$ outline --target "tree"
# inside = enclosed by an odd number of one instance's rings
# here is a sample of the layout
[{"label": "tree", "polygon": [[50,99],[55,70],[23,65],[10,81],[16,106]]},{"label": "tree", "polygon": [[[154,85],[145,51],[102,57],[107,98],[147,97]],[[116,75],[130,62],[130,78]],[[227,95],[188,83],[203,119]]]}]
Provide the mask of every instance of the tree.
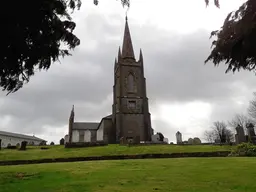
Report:
[{"label": "tree", "polygon": [[[76,24],[72,20],[71,14],[75,9],[79,9],[81,5],[81,0],[38,0],[34,1],[22,1],[16,2],[14,7],[12,1],[6,2],[5,7],[12,7],[12,9],[2,9],[2,26],[5,27],[1,34],[2,35],[0,61],[0,85],[3,91],[7,91],[7,94],[15,92],[22,88],[24,84],[29,82],[31,77],[38,71],[44,70],[48,70],[54,62],[59,61],[59,57],[64,57],[70,55],[70,50],[76,48],[80,43],[80,39],[73,34]],[[130,6],[130,0],[121,0],[122,6]],[[214,0],[215,5],[219,7],[219,0]],[[97,0],[93,0],[94,5],[98,5],[99,1]],[[209,5],[209,0],[205,0],[206,5]]]},{"label": "tree", "polygon": [[164,136],[161,132],[157,132],[157,133],[159,136],[159,141],[163,141],[164,140]]},{"label": "tree", "polygon": [[213,123],[213,126],[212,126],[210,131],[205,131],[204,135],[209,142],[214,142],[212,141],[218,140],[222,143],[232,142],[234,139],[234,138],[233,134],[231,130],[227,128],[227,124],[224,122],[217,121]]},{"label": "tree", "polygon": [[54,144],[53,140],[50,144],[50,145],[54,145]]},{"label": "tree", "polygon": [[246,126],[248,123],[252,123],[254,121],[245,115],[243,114],[236,114],[232,120],[228,122],[228,125],[234,129],[235,130],[238,125],[242,126],[243,127],[245,132],[246,132]]},{"label": "tree", "polygon": [[22,87],[24,83],[27,83],[37,70],[45,70],[49,69],[52,63],[59,60],[60,56],[64,57],[65,56],[70,55],[70,50],[74,48],[80,44],[80,40],[72,33],[76,26],[71,17],[70,12],[75,9],[79,9],[81,4],[81,0],[38,0],[34,1],[16,1],[14,7],[12,2],[9,0],[5,6],[13,8],[9,9],[2,9],[2,25],[4,28],[1,33],[2,37],[1,44],[0,63],[0,86],[9,93],[17,91]]},{"label": "tree", "polygon": [[[75,9],[79,9],[81,5],[81,0],[44,0],[28,1],[24,1],[16,1],[14,7],[12,1],[6,2],[5,7],[11,7],[11,9],[2,9],[2,23],[3,29],[1,32],[2,40],[1,38],[0,68],[0,85],[3,91],[7,91],[7,94],[15,92],[21,88],[24,84],[29,82],[30,78],[38,71],[43,70],[48,70],[53,62],[59,61],[59,57],[64,57],[70,55],[70,51],[79,45],[80,41],[77,36],[73,34],[76,24],[72,20],[71,14]],[[129,0],[120,0],[123,6],[130,5]],[[93,0],[94,4],[98,5],[98,0]]]},{"label": "tree", "polygon": [[214,132],[212,131],[208,131],[207,129],[204,133],[204,139],[210,143],[214,143],[215,137],[214,136]]},{"label": "tree", "polygon": [[61,138],[60,141],[60,145],[64,145],[65,141],[64,138]]},{"label": "tree", "polygon": [[221,143],[224,143],[229,142],[233,140],[233,135],[231,130],[227,128],[227,126],[225,122],[224,122],[217,121],[213,123],[213,127],[212,127],[215,137],[220,140]]},{"label": "tree", "polygon": [[248,113],[250,117],[251,117],[253,122],[255,122],[256,120],[256,92],[254,92],[253,95],[254,95],[253,99],[249,102]]},{"label": "tree", "polygon": [[256,51],[256,19],[255,15],[256,9],[256,0],[249,0],[241,5],[240,8],[236,11],[229,13],[225,20],[223,25],[220,30],[212,31],[211,36],[218,38],[212,42],[213,49],[208,57],[204,62],[212,61],[216,67],[223,62],[227,65],[226,73],[230,71],[234,72],[242,69],[256,72],[255,71]]}]

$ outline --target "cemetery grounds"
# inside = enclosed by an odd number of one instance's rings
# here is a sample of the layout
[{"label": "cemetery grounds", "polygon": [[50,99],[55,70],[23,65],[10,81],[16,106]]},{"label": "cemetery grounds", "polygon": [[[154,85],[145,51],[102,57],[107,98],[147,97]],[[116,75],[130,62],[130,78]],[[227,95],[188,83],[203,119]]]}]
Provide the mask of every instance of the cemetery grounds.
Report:
[{"label": "cemetery grounds", "polygon": [[[184,158],[162,159],[126,160],[102,161],[39,164],[11,166],[0,166],[0,192],[28,192],[32,191],[43,192],[121,192],[135,191],[146,192],[157,191],[161,192],[172,191],[176,192],[183,191],[212,192],[219,191],[223,192],[234,191],[256,191],[256,184],[255,180],[256,176],[256,159],[252,157],[226,157],[222,158]],[[63,149],[63,146],[55,146],[45,151],[40,155],[38,148],[31,148],[26,151],[6,150],[0,151],[0,160],[21,159],[26,159],[22,153],[29,154],[35,159],[53,155],[60,157],[62,152],[67,156],[84,155],[89,155],[98,153],[102,150],[112,152],[112,154],[139,153],[147,151],[159,153],[160,151],[179,152],[189,152],[219,150],[226,150],[226,147],[214,146],[176,146],[168,145],[164,146],[128,147],[111,145],[111,146],[91,148],[73,149]],[[43,153],[49,153],[48,155]]]}]

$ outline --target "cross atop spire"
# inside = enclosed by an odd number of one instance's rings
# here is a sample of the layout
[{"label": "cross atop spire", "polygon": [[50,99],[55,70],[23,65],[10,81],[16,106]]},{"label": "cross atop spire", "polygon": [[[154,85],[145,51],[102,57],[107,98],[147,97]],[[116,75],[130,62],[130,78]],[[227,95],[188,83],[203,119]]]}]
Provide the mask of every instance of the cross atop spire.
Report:
[{"label": "cross atop spire", "polygon": [[125,19],[126,20],[125,23],[125,27],[123,40],[122,55],[123,58],[131,58],[135,59],[133,47],[131,38],[130,31],[129,29],[127,15]]}]

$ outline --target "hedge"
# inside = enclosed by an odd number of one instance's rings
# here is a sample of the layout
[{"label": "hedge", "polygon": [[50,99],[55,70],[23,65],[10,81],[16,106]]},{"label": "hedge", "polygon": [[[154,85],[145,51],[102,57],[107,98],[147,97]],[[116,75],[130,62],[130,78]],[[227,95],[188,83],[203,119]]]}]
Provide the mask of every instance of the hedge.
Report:
[{"label": "hedge", "polygon": [[11,165],[33,164],[48,163],[67,162],[86,161],[107,160],[113,160],[134,159],[147,159],[168,158],[175,158],[196,157],[226,157],[229,155],[230,151],[221,151],[219,152],[204,152],[184,153],[176,153],[156,154],[146,154],[126,155],[122,155],[102,156],[82,157],[59,158],[51,159],[47,159],[27,160],[16,160],[4,161],[0,161],[0,166]]}]

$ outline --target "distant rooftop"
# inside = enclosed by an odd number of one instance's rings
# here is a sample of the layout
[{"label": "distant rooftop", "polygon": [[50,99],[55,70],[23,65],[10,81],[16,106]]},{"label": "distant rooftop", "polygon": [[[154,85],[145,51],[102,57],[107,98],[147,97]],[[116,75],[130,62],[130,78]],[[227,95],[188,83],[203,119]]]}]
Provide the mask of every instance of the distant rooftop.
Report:
[{"label": "distant rooftop", "polygon": [[46,141],[42,139],[34,136],[32,136],[16,133],[8,132],[4,131],[0,131],[0,135],[6,136],[19,138],[26,139],[41,141]]}]

